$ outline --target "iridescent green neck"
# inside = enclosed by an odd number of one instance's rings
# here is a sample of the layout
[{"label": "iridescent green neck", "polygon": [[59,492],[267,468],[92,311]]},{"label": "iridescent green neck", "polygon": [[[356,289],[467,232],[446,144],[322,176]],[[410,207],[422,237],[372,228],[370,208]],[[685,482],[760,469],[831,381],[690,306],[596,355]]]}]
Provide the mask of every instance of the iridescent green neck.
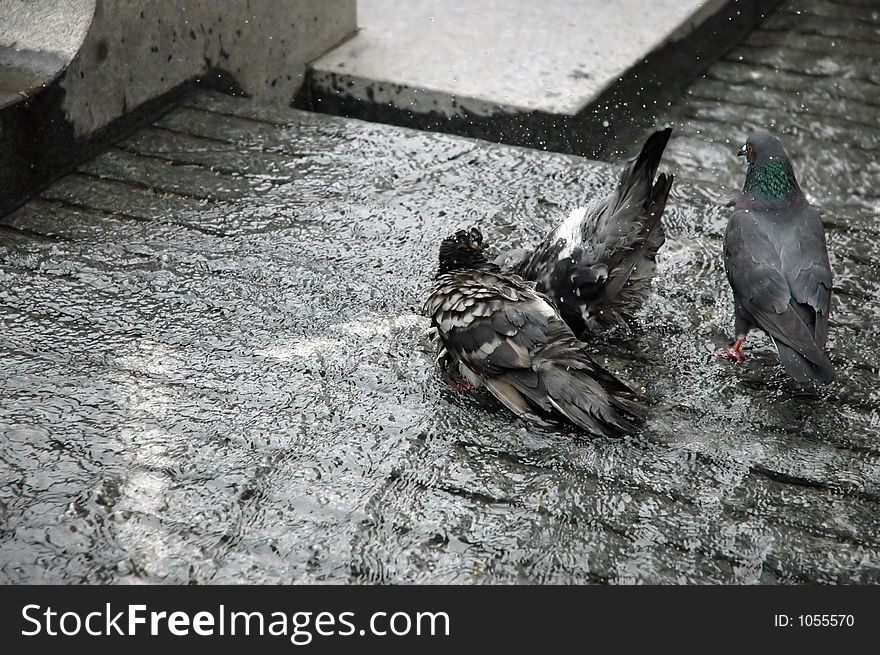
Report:
[{"label": "iridescent green neck", "polygon": [[800,189],[789,161],[781,158],[772,157],[765,160],[751,164],[748,169],[743,189],[744,193],[749,193],[756,197],[762,197],[770,199],[785,200],[800,193]]}]

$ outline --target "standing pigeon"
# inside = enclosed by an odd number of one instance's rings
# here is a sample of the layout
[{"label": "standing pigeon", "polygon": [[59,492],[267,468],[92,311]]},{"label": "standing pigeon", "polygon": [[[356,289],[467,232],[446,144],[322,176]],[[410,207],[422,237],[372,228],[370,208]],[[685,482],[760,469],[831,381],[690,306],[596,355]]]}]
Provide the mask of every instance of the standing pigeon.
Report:
[{"label": "standing pigeon", "polygon": [[661,174],[654,180],[662,155],[671,133],[671,127],[655,132],[648,138],[639,154],[622,170],[616,190],[604,198],[597,198],[587,206],[577,208],[532,251],[516,250],[499,257],[494,261],[506,272],[515,273],[536,283],[538,290],[548,295],[558,307],[562,317],[576,335],[627,323],[648,297],[651,281],[656,271],[656,253],[665,240],[661,219],[673,180],[673,175]]},{"label": "standing pigeon", "polygon": [[593,434],[613,436],[631,432],[645,418],[645,411],[635,399],[634,392],[591,359],[547,298],[535,290],[534,285],[513,274],[505,274],[485,257],[483,239],[477,228],[459,231],[443,240],[440,249],[439,268],[424,309],[450,362],[457,366],[462,376],[476,387],[485,387],[505,406],[519,416],[542,425],[548,425],[545,419],[566,420]]},{"label": "standing pigeon", "polygon": [[835,373],[825,349],[832,288],[832,278],[823,226],[816,211],[805,198],[797,182],[790,160],[780,141],[770,134],[759,132],[750,135],[737,154],[747,158],[748,168],[742,194],[729,221],[724,238],[724,260],[728,279],[733,291],[736,339],[731,345],[712,354],[742,362],[744,358],[741,348],[750,329],[755,326],[765,331],[776,346],[779,358],[788,375],[801,383],[812,382],[827,384],[834,379]]}]

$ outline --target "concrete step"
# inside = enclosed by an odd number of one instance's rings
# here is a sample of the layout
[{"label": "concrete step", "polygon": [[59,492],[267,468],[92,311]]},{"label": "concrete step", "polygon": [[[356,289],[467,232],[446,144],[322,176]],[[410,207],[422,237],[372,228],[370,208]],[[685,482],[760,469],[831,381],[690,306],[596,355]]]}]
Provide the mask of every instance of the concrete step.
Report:
[{"label": "concrete step", "polygon": [[53,55],[37,51],[9,48],[0,46],[0,112],[3,108],[25,101],[49,84],[61,71],[65,62]]},{"label": "concrete step", "polygon": [[479,137],[497,141],[595,157],[602,156],[640,130],[694,75],[739,40],[775,2],[700,0],[646,3],[636,0],[611,3],[591,0],[574,3],[566,0],[493,0],[476,3],[463,0],[436,0],[402,3],[391,0],[361,0],[358,5],[358,35],[312,63],[306,94],[299,99],[299,105],[324,112]]},{"label": "concrete step", "polygon": [[[5,0],[0,6],[0,127],[3,123],[3,109],[18,103],[23,103],[53,82],[74,58],[84,39],[95,8],[95,0],[69,0],[63,3],[52,0]],[[8,142],[0,132],[0,147],[8,149]],[[2,213],[2,191],[0,191],[0,213]]]},{"label": "concrete step", "polygon": [[355,28],[355,0],[281,0],[253,4],[199,2],[182,4],[176,0],[162,0],[149,4],[103,0],[3,0],[0,4],[0,215],[10,211],[51,181],[131,131],[171,108],[197,84],[239,92],[268,102],[289,103],[302,85],[306,63],[347,37]]},{"label": "concrete step", "polygon": [[880,257],[880,216],[840,211],[828,236],[838,285],[830,343],[841,381],[821,398],[788,387],[768,346],[756,334],[751,360],[741,368],[705,360],[708,349],[725,342],[732,324],[730,299],[720,259],[728,197],[714,186],[677,177],[664,219],[667,234],[651,296],[632,334],[601,337],[586,345],[600,362],[643,393],[651,407],[648,425],[639,438],[620,440],[570,438],[522,424],[497,405],[445,390],[437,378],[421,306],[435,269],[439,238],[460,227],[478,224],[492,248],[532,244],[575,206],[612,189],[619,169],[583,158],[317,114],[210,93],[194,97],[46,189],[39,197],[0,219],[0,399],[0,475],[3,479],[0,583],[590,583],[875,583],[880,581],[880,449],[877,442],[880,302],[875,283]]}]

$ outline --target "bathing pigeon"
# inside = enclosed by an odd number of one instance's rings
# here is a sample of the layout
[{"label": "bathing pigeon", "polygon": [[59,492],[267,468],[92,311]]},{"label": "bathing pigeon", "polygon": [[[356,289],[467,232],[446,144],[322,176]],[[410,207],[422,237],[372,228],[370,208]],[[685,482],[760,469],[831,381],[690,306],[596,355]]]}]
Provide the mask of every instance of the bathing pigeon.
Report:
[{"label": "bathing pigeon", "polygon": [[766,132],[750,134],[737,154],[746,157],[748,166],[743,190],[728,224],[724,239],[724,260],[728,279],[733,291],[736,339],[731,345],[712,354],[742,362],[744,358],[741,348],[750,329],[755,326],[765,331],[776,346],[780,361],[788,374],[798,382],[826,384],[834,379],[835,373],[825,349],[832,289],[832,276],[823,226],[818,214],[805,198],[798,184],[789,158],[780,140]]},{"label": "bathing pigeon", "polygon": [[495,261],[504,272],[515,273],[536,283],[538,290],[548,295],[557,306],[563,319],[579,337],[586,333],[628,322],[648,297],[651,282],[656,270],[655,257],[665,238],[661,219],[674,176],[662,173],[654,180],[662,155],[671,134],[671,127],[654,132],[646,141],[637,157],[631,160],[621,173],[616,189],[606,197],[598,198],[585,207],[577,208],[532,251],[516,250],[499,256]]},{"label": "bathing pigeon", "polygon": [[448,359],[473,386],[486,388],[504,405],[520,417],[546,426],[548,419],[568,421],[592,434],[614,436],[632,432],[644,419],[645,411],[629,388],[592,360],[548,299],[534,289],[534,285],[515,275],[502,273],[498,266],[486,259],[482,234],[477,228],[459,231],[443,240],[440,250],[439,268],[424,308]]}]

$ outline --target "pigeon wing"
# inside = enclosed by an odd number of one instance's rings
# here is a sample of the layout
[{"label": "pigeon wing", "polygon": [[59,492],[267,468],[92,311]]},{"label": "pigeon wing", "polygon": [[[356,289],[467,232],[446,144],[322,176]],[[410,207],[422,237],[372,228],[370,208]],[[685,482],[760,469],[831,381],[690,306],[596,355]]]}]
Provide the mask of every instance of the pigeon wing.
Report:
[{"label": "pigeon wing", "polygon": [[812,329],[814,340],[822,348],[826,342],[833,281],[823,226],[817,212],[811,206],[805,206],[791,222],[794,235],[782,241],[781,262],[792,297],[801,307],[802,315],[806,317],[805,321]]},{"label": "pigeon wing", "polygon": [[635,400],[635,394],[622,383],[591,360],[547,299],[526,284],[519,284],[512,278],[481,272],[469,271],[439,280],[439,285],[425,305],[448,353],[482,381],[493,395],[509,409],[518,415],[540,424],[546,424],[542,416],[564,418],[593,433],[612,435],[631,431],[644,417],[644,411]]},{"label": "pigeon wing", "polygon": [[770,336],[797,352],[814,365],[823,367],[829,364],[827,356],[816,342],[812,327],[805,319],[805,314],[794,296],[784,273],[778,250],[778,245],[772,243],[766,232],[759,227],[759,222],[752,218],[743,210],[736,210],[730,219],[725,237],[725,267],[737,303],[749,314],[759,327],[766,331]]}]

